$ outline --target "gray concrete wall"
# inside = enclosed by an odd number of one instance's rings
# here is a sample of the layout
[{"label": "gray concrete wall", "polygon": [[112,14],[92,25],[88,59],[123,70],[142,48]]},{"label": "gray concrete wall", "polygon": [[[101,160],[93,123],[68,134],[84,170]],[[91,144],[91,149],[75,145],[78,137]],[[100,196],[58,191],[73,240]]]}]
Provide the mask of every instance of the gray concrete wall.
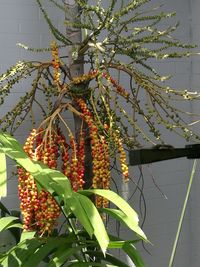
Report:
[{"label": "gray concrete wall", "polygon": [[[168,263],[183,202],[185,195],[192,164],[189,160],[180,159],[155,164],[143,168],[144,192],[147,208],[146,221],[145,219],[144,230],[153,244],[146,246],[150,254],[146,253],[141,246],[141,250],[146,262],[146,265],[150,267],[166,267]],[[5,71],[8,66],[15,64],[16,61],[24,59],[32,59],[36,56],[16,47],[16,42],[21,42],[33,47],[47,47],[51,38],[48,28],[44,21],[34,0],[0,0],[0,72]],[[195,179],[191,197],[189,202],[183,226],[174,266],[179,267],[196,267],[200,265],[200,257],[199,253],[200,241],[200,229],[199,192],[200,186],[198,176]],[[177,19],[181,24],[177,32],[176,36],[187,42],[193,41],[200,45],[200,20],[199,16],[200,8],[200,2],[197,0],[169,0],[164,2],[164,11],[177,11]],[[194,88],[194,90],[199,90],[200,78],[200,59],[195,56],[189,59],[169,60],[166,62],[151,62],[164,74],[173,74],[173,78],[169,82],[173,87],[182,88]],[[4,201],[6,205],[9,209],[18,209],[17,186],[16,178],[11,177],[8,182],[8,196]],[[176,137],[166,134],[166,137],[171,144],[175,146],[184,144],[183,139],[182,141]],[[29,85],[22,83],[13,91],[12,96],[14,98],[18,97],[23,90]],[[18,129],[17,136],[23,141],[29,128],[29,123],[27,128]],[[134,188],[133,184],[130,184],[128,189],[123,186],[121,190],[126,197],[131,195]],[[49,7],[50,12],[53,17],[56,24],[62,26],[59,18],[61,16]],[[138,201],[139,192],[130,200],[134,207],[139,211]],[[4,113],[6,108],[12,107],[12,98],[10,98],[4,107],[0,109],[0,114]],[[139,175],[138,168],[133,167],[131,171],[136,180]],[[156,188],[152,179],[153,174],[155,181],[167,198],[166,200],[157,188]],[[188,108],[199,112],[199,105]],[[161,1],[153,0],[151,5],[157,5]],[[130,237],[130,235],[122,230],[122,235]]]}]

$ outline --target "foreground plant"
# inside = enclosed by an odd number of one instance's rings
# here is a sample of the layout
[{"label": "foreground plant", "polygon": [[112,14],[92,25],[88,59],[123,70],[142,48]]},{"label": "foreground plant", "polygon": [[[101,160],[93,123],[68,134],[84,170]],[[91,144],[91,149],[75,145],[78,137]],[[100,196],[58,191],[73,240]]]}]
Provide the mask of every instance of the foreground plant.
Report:
[{"label": "foreground plant", "polygon": [[[0,133],[0,153],[16,161],[20,169],[22,168],[31,175],[39,193],[44,192],[48,193],[57,204],[65,218],[62,234],[55,233],[51,236],[41,234],[41,232],[27,230],[26,226],[22,233],[20,242],[14,246],[9,251],[0,254],[0,264],[5,267],[28,266],[37,266],[41,261],[45,261],[47,266],[61,266],[65,263],[69,266],[108,266],[107,263],[114,264],[110,266],[128,266],[108,252],[108,249],[122,249],[132,260],[138,267],[144,265],[134,245],[134,243],[140,240],[148,241],[145,235],[138,225],[138,217],[135,211],[120,197],[115,193],[109,190],[97,189],[93,189],[73,191],[73,190],[67,177],[59,171],[52,169],[38,161],[31,160],[17,141],[9,135],[4,133]],[[108,214],[120,222],[125,225],[137,235],[130,240],[125,241],[113,236],[109,235],[106,230],[101,215]],[[112,202],[118,209],[105,208],[97,209],[89,197],[95,194]],[[2,231],[14,227],[23,227],[18,218],[7,216],[0,219],[0,230]],[[0,180],[2,184],[6,183],[5,170],[1,172]],[[40,214],[40,210],[35,209],[35,215]],[[43,225],[38,224],[37,226],[43,229]],[[78,220],[81,226],[78,228]]]}]

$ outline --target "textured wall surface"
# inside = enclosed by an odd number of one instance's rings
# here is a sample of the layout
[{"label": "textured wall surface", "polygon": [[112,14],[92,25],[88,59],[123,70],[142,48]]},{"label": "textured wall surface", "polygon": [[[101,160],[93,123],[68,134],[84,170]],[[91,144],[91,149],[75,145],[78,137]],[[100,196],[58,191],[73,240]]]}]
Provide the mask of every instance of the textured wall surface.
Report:
[{"label": "textured wall surface", "polygon": [[[189,176],[191,168],[191,161],[180,159],[159,163],[143,168],[144,189],[147,211],[144,229],[148,237],[154,245],[145,245],[150,254],[148,254],[141,246],[141,250],[148,267],[165,267],[168,263],[181,210],[186,191]],[[35,55],[17,47],[15,43],[20,42],[32,47],[44,47],[48,46],[51,39],[48,28],[44,21],[34,0],[0,0],[0,71],[3,72],[9,66],[15,64],[16,61],[24,59],[33,59]],[[200,182],[196,176],[189,202],[181,235],[174,266],[179,267],[196,267],[200,265],[200,257],[199,253],[200,245],[200,227],[199,194]],[[179,20],[181,25],[177,31],[176,36],[184,41],[200,43],[200,19],[199,15],[200,3],[198,0],[169,0],[164,2],[163,10],[177,12],[177,20]],[[152,64],[160,70],[163,75],[169,74],[173,74],[173,78],[168,82],[171,86],[179,88],[194,88],[194,90],[198,90],[200,82],[200,59],[195,56],[189,59],[169,60],[166,62],[157,62],[153,61]],[[3,200],[7,207],[11,209],[18,209],[17,192],[17,182],[15,178],[11,177],[8,183],[8,197]],[[6,109],[9,109],[12,105],[13,98],[18,98],[29,84],[25,82],[19,84],[12,94],[12,98],[9,98],[4,108],[0,107],[0,114],[4,113]],[[17,133],[18,138],[23,141],[31,125],[27,121],[27,126],[19,129]],[[182,145],[185,143],[176,137],[165,134],[168,142],[175,146]],[[62,27],[62,23],[59,19],[59,15],[49,6],[49,10],[54,20],[55,24]],[[139,193],[136,193],[130,201],[139,213],[139,208],[138,201]],[[128,189],[122,186],[121,191],[126,197],[130,197],[132,192],[132,186],[131,182]],[[140,174],[139,169],[138,168],[130,168],[136,182]],[[197,106],[188,106],[188,108],[196,112],[200,112],[198,104]],[[151,5],[157,5],[161,1],[153,0]],[[154,182],[158,185],[163,194],[155,187]],[[124,236],[130,235],[122,230]],[[45,57],[39,54],[37,57]],[[167,199],[162,195],[165,194]]]}]

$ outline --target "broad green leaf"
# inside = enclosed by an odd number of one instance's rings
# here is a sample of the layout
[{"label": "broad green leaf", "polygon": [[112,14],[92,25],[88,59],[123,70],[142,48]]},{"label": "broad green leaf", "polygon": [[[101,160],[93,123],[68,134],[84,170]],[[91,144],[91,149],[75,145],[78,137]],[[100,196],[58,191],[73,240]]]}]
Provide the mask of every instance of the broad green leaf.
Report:
[{"label": "broad green leaf", "polygon": [[117,241],[110,241],[108,247],[110,249],[121,249],[124,245],[126,243],[133,243],[136,241],[134,240],[129,240],[127,241],[121,240]]},{"label": "broad green leaf", "polygon": [[[18,227],[20,227],[21,229],[22,225],[17,223],[19,222],[19,218],[18,217],[8,216],[10,217],[6,217],[0,218],[0,232],[7,229],[11,227],[16,227],[18,224]],[[14,224],[15,226],[13,226]]]},{"label": "broad green leaf", "polygon": [[[21,224],[15,223],[13,221],[13,225],[12,223],[5,229],[7,230],[11,233],[14,238],[17,244],[19,242],[21,233],[22,224],[20,223]],[[17,213],[19,212],[17,211],[13,211],[13,209],[10,213],[5,206],[0,202],[0,209],[1,213],[0,211],[1,216],[0,217],[6,217],[6,215],[11,215],[9,216],[17,217],[19,220],[19,217]]]},{"label": "broad green leaf", "polygon": [[139,253],[133,244],[137,243],[138,241],[139,240],[130,241],[132,240],[124,241],[122,240],[118,237],[111,235],[109,235],[110,241],[112,247],[112,242],[118,242],[122,244],[123,245],[119,247],[123,249],[123,250],[129,257],[134,263],[136,267],[143,267],[145,266],[141,257]]},{"label": "broad green leaf", "polygon": [[0,133],[0,140],[1,146],[5,147],[6,148],[11,148],[14,144],[15,140],[13,137],[13,144],[11,144],[11,141],[10,143],[9,138],[12,137],[8,134],[1,132]]},{"label": "broad green leaf", "polygon": [[22,146],[17,142],[17,140],[8,134],[0,132],[0,147],[3,152],[12,159],[14,160],[20,165],[25,168],[28,172],[33,173],[37,173],[38,170],[32,161],[23,150]]},{"label": "broad green leaf", "polygon": [[7,267],[19,267],[23,266],[23,265],[29,257],[31,255],[42,245],[42,244],[43,243],[36,239],[29,239],[31,240],[26,240],[24,241],[19,243],[7,252],[7,253],[0,261],[1,265],[0,266]]},{"label": "broad green leaf", "polygon": [[82,190],[78,191],[78,193],[86,195],[96,194],[101,196],[107,199],[113,203],[124,212],[127,216],[131,216],[133,220],[137,223],[139,222],[138,216],[137,214],[130,206],[126,201],[117,194],[114,192],[110,190],[100,189],[89,189],[87,190]]},{"label": "broad green leaf", "polygon": [[22,146],[17,142],[17,140],[8,134],[7,134],[0,132],[0,143],[1,151],[2,151],[9,157],[14,160],[21,166],[33,175],[35,174],[37,176],[40,171],[40,169],[27,155],[23,150]]},{"label": "broad green leaf", "polygon": [[61,238],[57,237],[52,237],[50,238],[46,238],[45,241],[47,243],[45,243],[37,250],[31,255],[29,257],[25,263],[24,263],[23,267],[38,266],[38,265],[44,258],[48,256],[48,254],[52,252],[53,250],[58,249],[64,245],[68,244],[68,246],[71,246],[73,243],[78,241],[74,238],[68,237]]},{"label": "broad green leaf", "polygon": [[10,225],[8,225],[6,229],[15,228],[21,228],[22,230],[23,226],[21,223],[14,223]]},{"label": "broad green leaf", "polygon": [[38,171],[37,167],[35,165],[31,159],[27,156],[25,152],[20,149],[21,150],[18,150],[13,147],[8,147],[10,148],[5,147],[1,147],[1,151],[2,151],[9,157],[14,160],[21,166],[26,169],[26,170],[32,174],[36,174]]},{"label": "broad green leaf", "polygon": [[0,266],[3,267],[18,267],[22,266],[21,263],[21,261],[17,259],[18,258],[14,256],[11,254],[7,254],[9,255],[5,255],[5,256],[0,258]]},{"label": "broad green leaf", "polygon": [[[33,172],[29,171],[31,173],[35,180],[37,184],[47,191],[52,194],[54,193],[54,191],[51,186],[51,183],[53,183],[53,179],[51,178],[50,171],[51,169],[49,168],[45,165],[41,163],[37,162],[33,162],[36,168],[37,168],[37,172]],[[24,168],[28,171],[26,168],[26,167]],[[49,173],[48,171],[49,169]]]},{"label": "broad green leaf", "polygon": [[[70,181],[68,179],[64,174],[57,170],[50,169],[49,167],[42,163],[35,162],[35,164],[37,167],[40,173],[40,175],[48,176],[50,180],[49,181],[50,183],[55,184],[55,183],[60,187],[58,192],[57,193],[62,195],[62,194],[66,196],[64,197],[70,197],[73,191],[71,187]],[[40,177],[37,177],[38,182],[39,181],[38,178]],[[50,185],[49,187],[51,187]],[[40,179],[41,181],[41,178]]]},{"label": "broad green leaf", "polygon": [[106,213],[126,225],[132,230],[136,233],[143,239],[147,241],[147,239],[144,233],[135,221],[132,220],[132,217],[128,216],[123,212],[121,210],[106,208],[101,208],[100,211]]},{"label": "broad green leaf", "polygon": [[17,217],[9,216],[7,217],[2,217],[0,220],[0,232],[3,231],[8,230],[12,235],[15,239],[16,243],[19,242],[21,229],[23,228],[22,224],[20,223],[19,222],[19,218]]},{"label": "broad green leaf", "polygon": [[85,249],[85,245],[81,245],[74,247],[70,248],[66,246],[67,247],[63,247],[59,250],[53,255],[53,259],[45,266],[47,267],[58,267],[63,266],[63,265],[67,260],[69,258],[78,252],[80,252],[84,247]]},{"label": "broad green leaf", "polygon": [[64,190],[61,185],[55,182],[52,182],[49,184],[50,186],[59,198],[61,203],[62,200],[64,200],[65,194],[64,195]]},{"label": "broad green leaf", "polygon": [[[60,187],[61,188],[62,188],[65,199],[66,198],[71,196],[73,191],[71,187],[70,181],[69,181],[67,177],[62,174],[63,173],[53,170],[55,171],[50,172],[50,175],[54,182],[56,182]],[[60,192],[61,191],[57,192],[60,193]]]},{"label": "broad green leaf", "polygon": [[[123,250],[129,257],[135,265],[137,267],[145,267],[144,263],[140,255],[136,249],[132,244],[128,242],[124,242],[122,248]],[[108,253],[106,253],[104,260],[111,263],[121,267],[128,267],[128,265],[126,263],[122,262],[118,259],[116,258],[112,255]],[[96,256],[101,258],[101,255],[103,255],[99,252],[95,252],[91,251],[89,252],[90,256]]]},{"label": "broad green leaf", "polygon": [[[3,140],[4,140],[3,144],[8,144],[10,149],[7,149],[5,153],[10,157],[17,161],[18,163],[35,177],[35,174],[38,177],[39,174],[45,177],[49,180],[47,177],[51,177],[52,180],[58,182],[58,184],[62,185],[65,190],[69,193],[70,193],[71,189],[70,183],[66,176],[60,172],[59,171],[48,168],[45,164],[37,162],[32,161],[23,150],[22,146],[17,142],[17,140],[8,134],[1,133],[0,136],[0,143],[3,138]],[[4,136],[1,140],[2,135]],[[3,149],[5,148],[0,148]]]},{"label": "broad green leaf", "polygon": [[[92,189],[88,190],[83,190],[78,191],[78,193],[86,195],[96,194],[101,196],[107,199],[112,202],[129,218],[131,218],[132,222],[132,224],[138,225],[139,221],[138,215],[137,214],[126,201],[117,194],[114,192],[110,190],[96,189]],[[147,239],[145,235],[141,229],[139,227],[137,230],[139,235],[145,240]]]},{"label": "broad green leaf", "polygon": [[0,152],[0,200],[2,196],[3,197],[6,197],[7,193],[7,180],[6,163],[6,159],[5,154]]},{"label": "broad green leaf", "polygon": [[[54,242],[48,243],[41,247],[32,254],[23,265],[23,267],[38,266],[38,264],[42,262],[48,255],[50,253],[56,248],[57,248],[58,245],[56,240],[52,241]],[[60,246],[60,243],[59,244]]]},{"label": "broad green leaf", "polygon": [[21,234],[20,242],[21,242],[27,239],[32,239],[35,235],[36,231],[23,231]]},{"label": "broad green leaf", "polygon": [[129,257],[133,262],[134,263],[136,267],[145,267],[144,263],[140,255],[136,249],[133,245],[129,243],[125,243],[122,249],[124,250],[124,251]]},{"label": "broad green leaf", "polygon": [[[109,238],[106,231],[104,224],[100,215],[94,204],[93,205],[92,201],[83,195],[76,193],[75,193],[79,200],[83,209],[84,209],[94,229],[94,234],[104,254],[106,250],[109,242]],[[98,228],[97,226],[98,224]]]},{"label": "broad green leaf", "polygon": [[32,161],[23,150],[21,145],[11,136],[7,134],[1,133],[0,134],[0,144],[1,151],[3,151],[6,155],[14,160],[27,171],[31,174],[39,185],[43,187],[43,188],[51,193],[53,193],[53,188],[52,190],[51,183],[57,182],[57,188],[54,184],[54,189],[58,189],[58,186],[61,186],[60,187],[60,191],[56,193],[58,193],[65,194],[65,198],[66,197],[70,195],[72,191],[70,183],[66,176],[60,172],[56,170],[53,170],[49,168],[45,165],[41,163]]},{"label": "broad green leaf", "polygon": [[69,214],[69,209],[73,213],[80,222],[85,229],[88,233],[90,237],[92,237],[94,233],[94,229],[91,223],[90,219],[89,219],[87,214],[83,208],[75,192],[73,192],[72,196],[65,199],[65,204],[63,208],[63,210],[66,216],[70,215]]},{"label": "broad green leaf", "polygon": [[141,239],[128,240],[124,240],[117,236],[116,236],[109,234],[110,241],[109,246],[109,248],[122,248],[124,244],[128,243],[129,244],[135,244],[142,241],[141,240]]}]

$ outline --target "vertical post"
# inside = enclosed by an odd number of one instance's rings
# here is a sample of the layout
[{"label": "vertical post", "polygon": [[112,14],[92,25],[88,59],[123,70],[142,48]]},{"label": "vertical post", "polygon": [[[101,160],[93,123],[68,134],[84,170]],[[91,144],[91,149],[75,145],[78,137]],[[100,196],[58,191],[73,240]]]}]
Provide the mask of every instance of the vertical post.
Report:
[{"label": "vertical post", "polygon": [[186,194],[184,202],[181,213],[180,220],[179,220],[177,232],[175,238],[169,263],[168,267],[173,267],[176,252],[179,239],[183,223],[183,221],[185,214],[186,208],[188,203],[189,195],[190,197],[191,188],[193,181],[194,176],[196,171],[197,164],[197,160],[195,159],[193,164],[192,171],[190,177]]}]

